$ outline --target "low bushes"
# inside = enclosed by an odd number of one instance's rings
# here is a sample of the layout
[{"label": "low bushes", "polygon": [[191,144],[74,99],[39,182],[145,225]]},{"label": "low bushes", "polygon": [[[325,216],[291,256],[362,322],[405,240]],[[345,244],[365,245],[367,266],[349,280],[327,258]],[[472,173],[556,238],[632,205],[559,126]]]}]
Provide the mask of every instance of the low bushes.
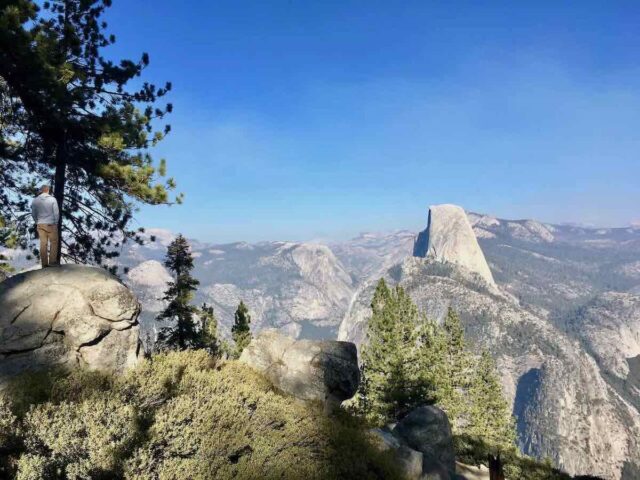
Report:
[{"label": "low bushes", "polygon": [[53,372],[34,381],[33,375],[20,378],[0,397],[0,476],[22,480],[33,479],[220,479],[277,479],[400,478],[389,458],[371,446],[361,425],[351,416],[325,417],[320,405],[302,404],[275,391],[267,380],[246,366],[233,362],[216,363],[204,351],[160,354],[144,362],[125,377],[117,378],[79,370],[71,373]]}]

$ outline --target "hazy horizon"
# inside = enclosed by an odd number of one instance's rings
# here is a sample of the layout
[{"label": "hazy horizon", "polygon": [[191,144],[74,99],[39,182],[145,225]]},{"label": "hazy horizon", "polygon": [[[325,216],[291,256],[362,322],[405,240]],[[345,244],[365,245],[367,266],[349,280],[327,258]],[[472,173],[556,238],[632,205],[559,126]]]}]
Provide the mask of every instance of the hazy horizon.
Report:
[{"label": "hazy horizon", "polygon": [[140,224],[180,231],[193,238],[216,238],[222,241],[291,238],[347,238],[359,232],[419,228],[426,222],[426,203],[451,203],[504,218],[532,218],[550,223],[574,222],[604,226],[625,226],[640,220],[640,160],[640,100],[638,67],[640,7],[628,2],[567,4],[494,2],[490,4],[424,2],[388,3],[328,2],[296,4],[289,2],[192,2],[176,8],[175,3],[165,0],[154,2],[115,2],[106,19],[119,40],[109,53],[115,58],[149,52],[152,62],[144,78],[157,84],[169,79],[175,87],[168,99],[176,109],[169,119],[174,131],[153,151],[156,158],[167,157],[169,173],[186,196],[184,206],[142,208],[137,217]]},{"label": "hazy horizon", "polygon": [[[356,239],[361,236],[369,234],[380,234],[380,235],[404,232],[408,232],[416,234],[423,230],[427,227],[427,214],[425,214],[423,222],[419,224],[415,222],[417,226],[409,226],[396,228],[378,229],[365,229],[339,237],[318,236],[312,237],[272,238],[257,236],[253,239],[243,238],[229,238],[225,240],[219,241],[215,238],[208,238],[193,236],[186,233],[180,230],[173,230],[166,228],[155,226],[145,226],[146,230],[149,234],[159,234],[163,232],[175,235],[180,233],[192,240],[205,244],[220,245],[238,243],[285,242],[329,243],[338,243]],[[516,222],[520,221],[531,220],[539,222],[546,225],[563,226],[594,229],[625,229],[629,228],[640,229],[640,224],[631,223],[627,225],[597,225],[571,221],[561,222],[549,222],[536,218],[506,218],[499,215],[471,210],[465,210],[469,213],[485,215],[503,220]]]}]

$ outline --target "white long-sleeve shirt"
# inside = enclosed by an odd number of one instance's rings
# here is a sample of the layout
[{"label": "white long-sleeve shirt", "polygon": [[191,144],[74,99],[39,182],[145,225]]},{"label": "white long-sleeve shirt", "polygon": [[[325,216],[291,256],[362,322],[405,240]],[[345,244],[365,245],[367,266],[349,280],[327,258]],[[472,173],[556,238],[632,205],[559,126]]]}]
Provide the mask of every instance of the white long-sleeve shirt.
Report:
[{"label": "white long-sleeve shirt", "polygon": [[42,193],[35,198],[32,203],[31,208],[32,215],[36,224],[57,224],[59,220],[59,208],[56,199],[51,195],[46,193]]}]

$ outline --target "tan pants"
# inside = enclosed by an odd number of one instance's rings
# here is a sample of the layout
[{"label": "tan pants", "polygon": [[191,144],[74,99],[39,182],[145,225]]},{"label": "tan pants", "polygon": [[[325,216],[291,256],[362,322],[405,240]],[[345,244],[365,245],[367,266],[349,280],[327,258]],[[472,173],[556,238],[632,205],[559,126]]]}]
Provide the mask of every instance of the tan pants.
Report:
[{"label": "tan pants", "polygon": [[53,224],[37,224],[37,230],[40,241],[40,253],[42,268],[52,265],[57,265],[58,263],[57,257],[58,257],[59,242],[57,225]]}]

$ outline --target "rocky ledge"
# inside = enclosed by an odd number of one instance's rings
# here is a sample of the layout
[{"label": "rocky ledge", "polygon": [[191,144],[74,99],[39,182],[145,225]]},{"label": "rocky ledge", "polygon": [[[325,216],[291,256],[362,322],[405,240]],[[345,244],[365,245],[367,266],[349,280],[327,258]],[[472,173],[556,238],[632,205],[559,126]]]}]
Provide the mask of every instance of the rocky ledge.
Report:
[{"label": "rocky ledge", "polygon": [[138,318],[140,306],[136,296],[114,276],[100,268],[75,265],[66,265],[22,273],[11,277],[0,283],[0,387],[11,377],[24,371],[61,367],[65,368],[81,365],[97,370],[120,372],[134,365],[138,360],[140,353]]}]

